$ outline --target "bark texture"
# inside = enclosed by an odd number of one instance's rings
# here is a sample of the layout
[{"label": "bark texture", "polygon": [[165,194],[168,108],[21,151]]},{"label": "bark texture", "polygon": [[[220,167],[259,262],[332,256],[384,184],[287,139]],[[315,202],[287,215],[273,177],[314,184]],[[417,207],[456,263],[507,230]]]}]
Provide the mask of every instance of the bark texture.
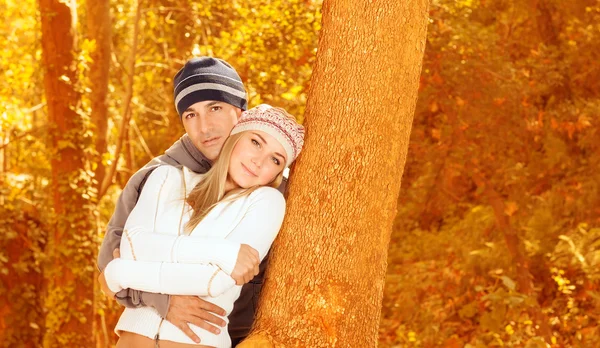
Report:
[{"label": "bark texture", "polygon": [[326,0],[323,5],[323,25],[309,95],[305,121],[307,133],[305,146],[291,178],[287,215],[283,228],[272,250],[270,266],[260,302],[258,318],[252,336],[239,347],[291,346],[314,347],[374,347],[377,343],[388,247],[407,150],[416,101],[426,37],[428,14],[428,0],[402,1],[393,0],[371,1]]},{"label": "bark texture", "polygon": [[43,347],[94,347],[92,327],[93,311],[90,295],[93,291],[93,267],[88,261],[94,258],[94,245],[89,221],[91,220],[90,207],[87,197],[86,188],[89,183],[84,170],[85,166],[84,144],[85,124],[82,118],[76,111],[80,96],[75,87],[77,76],[73,54],[77,47],[75,29],[77,24],[76,5],[75,1],[47,0],[39,0],[41,20],[45,94],[47,100],[49,132],[48,146],[54,152],[51,160],[52,176],[52,201],[49,209],[53,209],[53,220],[50,225],[46,249],[47,260],[44,266],[45,289],[44,306],[47,309]]}]

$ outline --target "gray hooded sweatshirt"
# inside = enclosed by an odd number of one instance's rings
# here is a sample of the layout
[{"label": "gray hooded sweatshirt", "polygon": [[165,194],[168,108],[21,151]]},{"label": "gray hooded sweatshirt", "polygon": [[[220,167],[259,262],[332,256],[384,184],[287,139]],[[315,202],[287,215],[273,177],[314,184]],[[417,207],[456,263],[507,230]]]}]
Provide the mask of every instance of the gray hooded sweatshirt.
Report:
[{"label": "gray hooded sweatshirt", "polygon": [[[197,173],[206,173],[210,168],[212,164],[193,144],[186,133],[177,141],[162,155],[154,158],[131,177],[123,190],[116,204],[115,211],[108,224],[107,230],[98,255],[98,266],[101,272],[105,269],[109,262],[113,259],[112,254],[114,250],[119,247],[125,222],[136,204],[144,184],[153,170],[162,165],[170,165],[180,168],[184,166]],[[254,320],[254,316],[268,258],[268,254],[260,265],[260,273],[249,283],[245,284],[242,288],[240,296],[234,304],[234,308],[229,316],[229,333],[234,344],[246,337]],[[125,289],[116,294],[117,302],[129,308],[135,308],[145,306],[150,306],[155,308],[164,319],[167,315],[170,299],[170,295],[145,292],[131,289]],[[286,182],[285,178],[279,190],[285,192]]]}]

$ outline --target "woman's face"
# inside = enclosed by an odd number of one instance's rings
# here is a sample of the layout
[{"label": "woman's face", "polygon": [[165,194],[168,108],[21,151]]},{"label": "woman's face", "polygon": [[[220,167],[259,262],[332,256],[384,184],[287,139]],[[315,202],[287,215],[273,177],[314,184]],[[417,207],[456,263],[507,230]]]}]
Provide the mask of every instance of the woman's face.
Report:
[{"label": "woman's face", "polygon": [[272,182],[285,167],[286,159],[286,153],[282,145],[272,136],[262,131],[246,131],[242,135],[232,151],[229,166],[229,176],[236,185],[242,188],[247,188],[255,186],[264,186]]}]

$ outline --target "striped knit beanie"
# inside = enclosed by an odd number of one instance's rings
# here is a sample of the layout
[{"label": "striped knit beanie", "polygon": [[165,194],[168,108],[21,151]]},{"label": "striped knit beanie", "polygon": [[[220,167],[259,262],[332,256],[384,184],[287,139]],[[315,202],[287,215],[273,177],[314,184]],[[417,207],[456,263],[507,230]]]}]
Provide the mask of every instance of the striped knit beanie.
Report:
[{"label": "striped knit beanie", "polygon": [[189,60],[178,72],[175,76],[174,81],[174,90],[175,106],[180,117],[187,108],[198,102],[210,100],[221,101],[230,104],[243,110],[247,110],[247,98],[244,86],[240,77],[234,68],[229,64],[223,60],[217,58],[207,57],[198,57]]},{"label": "striped knit beanie", "polygon": [[262,104],[243,112],[238,122],[231,131],[231,135],[245,131],[256,130],[263,131],[272,136],[284,147],[287,156],[286,167],[288,167],[298,156],[304,144],[304,127],[296,122],[294,117],[281,108],[271,106],[267,104]]}]

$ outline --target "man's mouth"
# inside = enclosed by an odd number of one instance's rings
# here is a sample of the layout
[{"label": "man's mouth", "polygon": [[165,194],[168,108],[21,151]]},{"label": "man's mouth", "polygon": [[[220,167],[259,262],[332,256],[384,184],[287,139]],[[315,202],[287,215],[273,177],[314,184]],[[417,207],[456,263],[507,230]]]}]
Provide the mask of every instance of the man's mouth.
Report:
[{"label": "man's mouth", "polygon": [[212,137],[202,142],[203,145],[206,146],[211,146],[217,144],[220,137]]},{"label": "man's mouth", "polygon": [[252,171],[243,164],[242,165],[242,166],[244,170],[248,175],[252,176],[257,177],[258,175]]}]

